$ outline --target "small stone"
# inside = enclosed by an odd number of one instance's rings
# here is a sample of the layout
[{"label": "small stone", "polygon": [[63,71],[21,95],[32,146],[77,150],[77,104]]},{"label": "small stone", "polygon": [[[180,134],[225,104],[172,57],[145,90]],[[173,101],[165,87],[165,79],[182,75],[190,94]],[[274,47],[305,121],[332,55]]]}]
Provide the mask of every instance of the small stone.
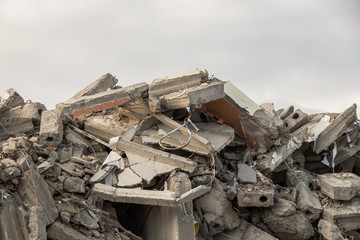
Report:
[{"label": "small stone", "polygon": [[4,169],[5,172],[12,176],[17,177],[21,175],[21,173],[20,169],[19,169],[15,167],[11,167]]},{"label": "small stone", "polygon": [[237,177],[240,182],[245,183],[255,183],[257,182],[256,173],[251,167],[246,164],[238,164],[238,173]]},{"label": "small stone", "polygon": [[5,167],[3,168],[13,167],[17,167],[18,165],[14,160],[9,158],[5,158],[5,159],[0,160],[1,164]]},{"label": "small stone", "polygon": [[344,239],[342,236],[341,230],[334,224],[325,220],[321,219],[318,224],[318,229],[320,234],[327,240],[340,240]]},{"label": "small stone", "polygon": [[61,212],[60,215],[61,218],[64,223],[70,223],[71,218],[71,214],[68,212]]},{"label": "small stone", "polygon": [[99,238],[101,237],[101,235],[99,231],[95,230],[90,230],[90,231],[94,237]]}]

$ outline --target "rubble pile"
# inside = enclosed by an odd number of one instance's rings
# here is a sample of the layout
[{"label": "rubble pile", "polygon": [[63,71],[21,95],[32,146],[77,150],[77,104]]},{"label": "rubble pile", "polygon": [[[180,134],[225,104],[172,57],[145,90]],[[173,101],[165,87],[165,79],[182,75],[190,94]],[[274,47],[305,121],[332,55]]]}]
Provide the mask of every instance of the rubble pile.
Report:
[{"label": "rubble pile", "polygon": [[275,110],[273,104],[258,105],[232,84],[210,76],[204,68],[189,71],[153,80],[152,84],[140,83],[125,87],[118,86],[116,77],[106,74],[51,111],[42,104],[24,100],[15,90],[9,89],[0,98],[0,239],[27,240],[38,239],[69,240],[92,239],[155,239],[198,239],[269,239],[299,240],[314,239],[360,239],[360,139],[355,104],[338,114],[334,113],[307,114],[291,106],[286,109]]}]

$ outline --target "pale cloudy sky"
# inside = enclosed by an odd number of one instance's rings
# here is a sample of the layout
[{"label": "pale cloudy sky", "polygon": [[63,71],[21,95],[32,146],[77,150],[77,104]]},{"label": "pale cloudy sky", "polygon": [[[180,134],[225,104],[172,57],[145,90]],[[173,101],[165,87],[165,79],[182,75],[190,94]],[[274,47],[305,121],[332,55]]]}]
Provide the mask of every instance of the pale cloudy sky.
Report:
[{"label": "pale cloudy sky", "polygon": [[203,66],[213,75],[222,80],[231,81],[258,104],[265,102],[273,102],[276,108],[283,108],[292,104],[308,113],[321,111],[340,112],[354,103],[360,103],[360,1],[356,0],[208,0],[177,1],[165,0],[141,1],[105,0],[0,0],[0,94],[10,87],[15,88],[25,99],[44,103],[49,109],[54,108],[57,103],[64,101],[100,76],[109,72],[117,76],[120,85],[125,86],[139,82],[151,82],[154,78]]}]

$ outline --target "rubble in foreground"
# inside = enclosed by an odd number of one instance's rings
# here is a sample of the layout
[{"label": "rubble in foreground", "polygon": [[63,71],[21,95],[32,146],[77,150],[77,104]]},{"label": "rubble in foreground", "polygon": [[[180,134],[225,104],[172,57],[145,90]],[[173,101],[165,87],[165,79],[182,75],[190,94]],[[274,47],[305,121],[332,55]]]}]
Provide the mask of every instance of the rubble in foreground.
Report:
[{"label": "rubble in foreground", "polygon": [[355,104],[338,114],[332,113],[307,114],[291,106],[286,109],[275,110],[272,104],[258,105],[232,84],[210,77],[206,69],[194,69],[186,72],[156,79],[151,84],[140,83],[125,87],[117,87],[118,80],[110,74],[104,75],[66,101],[58,104],[54,110],[47,110],[43,104],[27,102],[13,89],[7,90],[0,98],[0,239],[31,240],[129,239],[133,240],[148,239],[197,239],[269,239],[299,240],[314,239],[360,239],[360,148],[359,127]]}]

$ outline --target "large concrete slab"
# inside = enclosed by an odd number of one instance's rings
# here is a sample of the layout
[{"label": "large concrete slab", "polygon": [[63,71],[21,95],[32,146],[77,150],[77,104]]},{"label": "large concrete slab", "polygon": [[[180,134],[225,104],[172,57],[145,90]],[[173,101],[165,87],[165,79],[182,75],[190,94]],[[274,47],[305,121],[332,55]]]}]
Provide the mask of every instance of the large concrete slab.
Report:
[{"label": "large concrete slab", "polygon": [[45,181],[36,170],[29,170],[23,173],[24,176],[20,179],[18,187],[18,192],[22,199],[24,204],[26,204],[30,207],[35,206],[39,206],[44,209],[45,217],[45,221],[46,225],[53,223],[58,216],[58,211],[56,207],[55,208],[55,203],[51,194]]}]

